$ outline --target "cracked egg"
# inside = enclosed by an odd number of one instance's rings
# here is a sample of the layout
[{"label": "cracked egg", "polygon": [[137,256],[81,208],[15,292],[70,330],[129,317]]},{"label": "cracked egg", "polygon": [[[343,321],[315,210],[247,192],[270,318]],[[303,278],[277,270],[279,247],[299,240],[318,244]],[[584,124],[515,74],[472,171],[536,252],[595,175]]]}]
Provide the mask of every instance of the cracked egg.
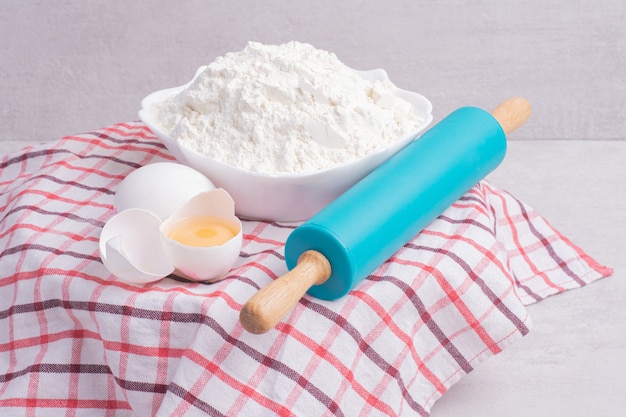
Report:
[{"label": "cracked egg", "polygon": [[216,187],[203,175],[189,167],[174,163],[155,163],[135,170],[122,181],[116,193],[114,206],[117,212],[104,226],[100,236],[99,248],[102,261],[106,268],[119,279],[130,283],[141,284],[157,281],[173,273],[187,279],[195,281],[214,281],[223,278],[237,260],[242,244],[242,231],[241,222],[235,215],[234,201],[225,190]]}]

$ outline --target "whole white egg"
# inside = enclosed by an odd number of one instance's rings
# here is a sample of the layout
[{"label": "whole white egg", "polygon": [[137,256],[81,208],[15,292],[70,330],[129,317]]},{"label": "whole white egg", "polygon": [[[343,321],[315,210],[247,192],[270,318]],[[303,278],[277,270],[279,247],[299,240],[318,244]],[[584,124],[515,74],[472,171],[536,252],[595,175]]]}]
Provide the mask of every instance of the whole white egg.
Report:
[{"label": "whole white egg", "polygon": [[204,175],[190,167],[175,162],[159,162],[146,165],[137,169],[128,175],[119,185],[114,198],[114,208],[119,213],[128,209],[142,209],[152,213],[162,220],[164,220],[198,194],[215,189],[215,185]]}]

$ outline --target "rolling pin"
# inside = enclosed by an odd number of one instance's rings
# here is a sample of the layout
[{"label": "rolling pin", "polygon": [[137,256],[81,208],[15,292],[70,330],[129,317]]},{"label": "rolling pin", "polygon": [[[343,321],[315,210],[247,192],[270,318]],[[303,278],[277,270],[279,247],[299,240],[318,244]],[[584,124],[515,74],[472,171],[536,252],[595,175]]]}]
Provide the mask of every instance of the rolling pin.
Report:
[{"label": "rolling pin", "polygon": [[475,107],[465,107],[455,110],[418,138],[410,143],[308,220],[296,228],[289,236],[285,245],[285,259],[289,272],[262,288],[245,303],[240,313],[240,321],[246,330],[255,334],[264,333],[276,326],[306,293],[323,300],[333,300],[344,296],[359,282],[370,274],[501,163],[506,153],[506,134],[521,126],[530,116],[530,105],[524,98],[516,97],[504,102],[490,113]]}]

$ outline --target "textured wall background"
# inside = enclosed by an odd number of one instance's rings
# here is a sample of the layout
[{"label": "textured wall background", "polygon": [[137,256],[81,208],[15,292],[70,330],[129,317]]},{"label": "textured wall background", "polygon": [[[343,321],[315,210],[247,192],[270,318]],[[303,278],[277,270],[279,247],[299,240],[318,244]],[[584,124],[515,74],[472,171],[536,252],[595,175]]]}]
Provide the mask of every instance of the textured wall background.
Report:
[{"label": "textured wall background", "polygon": [[425,94],[433,103],[436,121],[461,105],[475,105],[490,109],[510,95],[523,95],[531,101],[535,111],[530,123],[511,137],[521,139],[626,139],[626,3],[622,0],[490,0],[314,1],[242,1],[188,0],[176,3],[162,0],[135,2],[122,1],[0,0],[0,140],[48,140],[122,121],[135,120],[141,98],[155,90],[185,83],[198,67],[229,51],[241,50],[249,39],[274,44],[296,39],[336,53],[343,62],[357,69],[385,68],[396,85]]}]

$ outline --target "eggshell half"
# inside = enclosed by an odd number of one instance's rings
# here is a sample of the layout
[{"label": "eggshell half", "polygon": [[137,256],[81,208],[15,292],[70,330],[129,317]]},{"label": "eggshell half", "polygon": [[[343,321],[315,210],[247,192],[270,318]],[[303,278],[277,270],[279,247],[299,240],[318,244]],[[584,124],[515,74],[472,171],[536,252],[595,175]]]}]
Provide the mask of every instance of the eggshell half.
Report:
[{"label": "eggshell half", "polygon": [[175,268],[169,260],[161,243],[159,228],[162,222],[156,215],[141,209],[128,209],[112,217],[105,225],[101,233],[99,244],[100,255],[104,265],[109,271],[120,279],[128,283],[141,284],[157,281],[172,273]]},{"label": "eggshell half", "polygon": [[[242,245],[242,227],[241,222],[235,215],[234,202],[230,195],[224,190],[220,188],[202,193],[196,196],[162,223],[160,227],[161,240],[168,257],[175,267],[177,272],[192,280],[199,281],[214,281],[223,278],[232,267],[238,258]],[[239,231],[235,236],[222,245],[207,247],[195,247],[184,245],[168,237],[167,234],[172,224],[183,218],[208,215],[218,217],[228,220],[237,225]]]}]

